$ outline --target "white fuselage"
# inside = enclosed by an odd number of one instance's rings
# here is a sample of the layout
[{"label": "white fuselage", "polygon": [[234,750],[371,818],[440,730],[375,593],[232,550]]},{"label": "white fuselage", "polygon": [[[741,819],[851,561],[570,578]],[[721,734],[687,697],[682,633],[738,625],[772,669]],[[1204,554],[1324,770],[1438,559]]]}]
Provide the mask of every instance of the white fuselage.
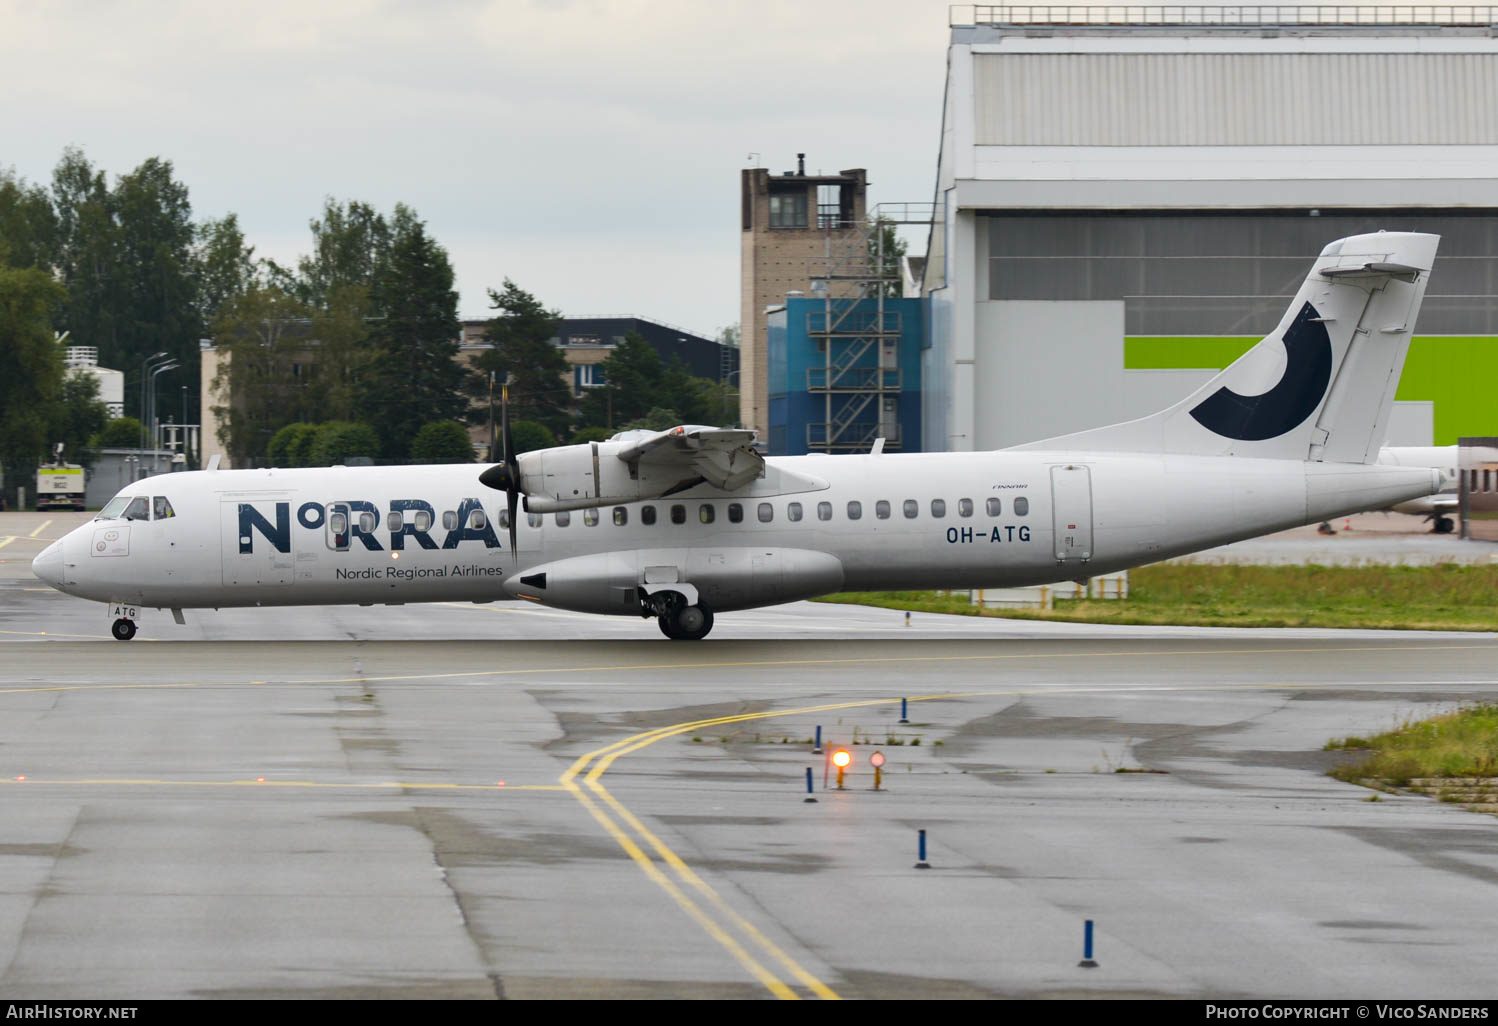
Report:
[{"label": "white fuselage", "polygon": [[[787,457],[769,459],[765,476],[729,496],[705,485],[665,498],[567,514],[519,515],[515,559],[502,520],[506,496],[477,483],[477,466],[184,472],[140,481],[121,495],[165,496],[174,515],[162,520],[93,520],[59,542],[58,588],[81,597],[164,608],[504,599],[519,596],[566,608],[641,616],[635,587],[675,581],[696,587],[704,604],[720,611],[769,604],[839,590],[994,587],[1083,578],[1362,509],[1384,507],[1440,487],[1429,469],[1223,457],[1001,451],[982,453]],[[391,511],[400,513],[399,530],[391,531]]]}]

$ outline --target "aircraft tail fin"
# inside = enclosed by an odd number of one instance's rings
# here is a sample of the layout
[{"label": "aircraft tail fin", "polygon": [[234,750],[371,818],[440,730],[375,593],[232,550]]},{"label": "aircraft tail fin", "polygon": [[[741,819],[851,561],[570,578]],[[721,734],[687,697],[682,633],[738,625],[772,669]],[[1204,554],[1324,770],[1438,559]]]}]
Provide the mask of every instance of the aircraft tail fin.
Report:
[{"label": "aircraft tail fin", "polygon": [[1157,452],[1357,463],[1376,462],[1439,239],[1435,234],[1380,232],[1339,239],[1324,248],[1277,328],[1244,355],[1180,403],[1148,417],[1022,445],[1018,449]]}]

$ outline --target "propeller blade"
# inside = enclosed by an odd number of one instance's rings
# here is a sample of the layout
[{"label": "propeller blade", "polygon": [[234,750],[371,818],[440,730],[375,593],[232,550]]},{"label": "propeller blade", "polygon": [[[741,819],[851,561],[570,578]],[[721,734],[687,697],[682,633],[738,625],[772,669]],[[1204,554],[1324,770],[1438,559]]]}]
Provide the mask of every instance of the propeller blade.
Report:
[{"label": "propeller blade", "polygon": [[518,462],[514,449],[508,406],[508,384],[501,387],[501,419],[503,438],[503,460],[506,466],[513,468],[512,478],[518,483]]},{"label": "propeller blade", "polygon": [[494,412],[494,390],[495,372],[491,371],[489,377],[488,410],[489,444],[489,460],[493,462],[497,440],[496,427]]},{"label": "propeller blade", "polygon": [[[512,560],[518,565],[517,517],[520,497],[520,470],[511,432],[508,404],[508,384],[501,388],[501,414],[500,427],[503,446],[499,461],[490,466],[479,475],[479,481],[487,487],[505,491],[507,496],[508,522],[509,537]],[[491,373],[490,414],[491,460],[494,455],[495,438],[493,416],[493,376]]]},{"label": "propeller blade", "polygon": [[508,494],[508,510],[509,538],[512,557],[512,561],[518,564],[517,543],[517,522],[519,495],[517,490],[511,490]]},{"label": "propeller blade", "polygon": [[509,532],[512,561],[518,565],[517,522],[520,477],[517,456],[514,451],[508,404],[508,382],[501,390],[501,421],[503,438],[504,466],[505,476],[507,480],[507,493],[509,517]]}]

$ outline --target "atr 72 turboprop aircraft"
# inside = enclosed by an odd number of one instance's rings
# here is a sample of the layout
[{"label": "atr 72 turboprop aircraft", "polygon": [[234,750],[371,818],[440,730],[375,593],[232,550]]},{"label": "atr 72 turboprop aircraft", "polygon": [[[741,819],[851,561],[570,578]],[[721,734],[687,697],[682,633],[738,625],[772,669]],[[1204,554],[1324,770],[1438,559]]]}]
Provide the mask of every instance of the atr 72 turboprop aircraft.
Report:
[{"label": "atr 72 turboprop aircraft", "polygon": [[1188,398],[1153,416],[997,451],[884,455],[761,457],[749,431],[691,427],[513,455],[481,472],[470,466],[201,471],[145,479],[126,488],[91,521],[50,546],[32,564],[37,577],[66,593],[108,603],[116,639],[132,638],[141,606],[171,609],[235,606],[522,599],[570,610],[651,618],[672,639],[701,639],[717,614],[843,590],[996,587],[1080,579],[1343,514],[1384,507],[1441,489],[1440,471],[1375,462],[1439,239],[1427,234],[1383,232],[1344,238],[1325,247],[1275,331]]}]

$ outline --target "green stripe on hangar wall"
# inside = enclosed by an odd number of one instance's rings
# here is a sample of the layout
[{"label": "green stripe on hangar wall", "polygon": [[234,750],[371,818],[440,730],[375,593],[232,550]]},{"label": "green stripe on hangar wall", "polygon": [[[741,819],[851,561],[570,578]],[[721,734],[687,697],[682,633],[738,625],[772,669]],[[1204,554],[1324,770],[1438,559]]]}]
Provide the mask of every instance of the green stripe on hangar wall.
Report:
[{"label": "green stripe on hangar wall", "polygon": [[[1498,434],[1498,336],[1418,336],[1413,339],[1396,395],[1398,401],[1433,401],[1434,445],[1456,444],[1459,437]],[[1124,366],[1126,370],[1187,369],[1221,370],[1260,340],[1249,337],[1219,336],[1202,337],[1172,336],[1157,337],[1133,336],[1124,339]]]}]

